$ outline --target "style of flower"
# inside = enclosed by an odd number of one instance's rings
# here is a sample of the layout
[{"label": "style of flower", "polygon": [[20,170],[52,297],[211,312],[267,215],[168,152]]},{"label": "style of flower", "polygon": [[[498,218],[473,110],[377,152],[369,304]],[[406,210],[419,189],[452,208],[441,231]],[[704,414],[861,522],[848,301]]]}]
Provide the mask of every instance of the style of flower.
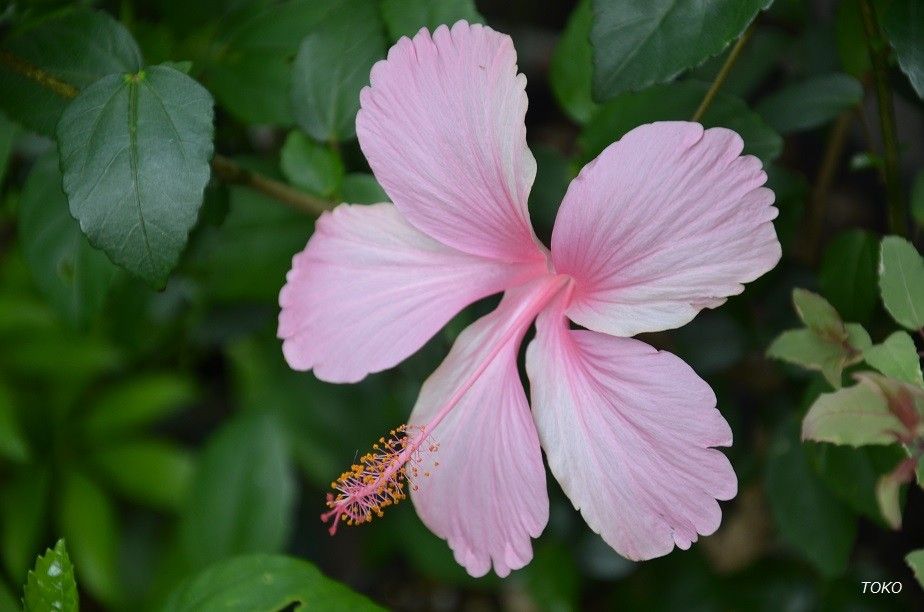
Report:
[{"label": "style of flower", "polygon": [[[363,523],[406,496],[406,481],[419,516],[432,531],[448,541],[458,562],[474,577],[493,569],[500,577],[530,562],[532,541],[547,524],[549,508],[541,448],[556,479],[591,528],[622,556],[636,560],[658,557],[716,531],[722,518],[719,503],[736,495],[737,477],[720,447],[732,444],[732,433],[709,386],[679,358],[629,337],[685,325],[703,308],[715,308],[776,265],[782,253],[772,223],[777,213],[759,160],[742,154],[743,140],[733,131],[686,122],[653,123],[630,131],[582,169],[566,191],[547,250],[532,230],[526,204],[537,166],[525,140],[526,78],[518,72],[512,39],[485,26],[461,22],[401,39],[372,70],[356,122],[361,150],[393,204],[342,205],[321,217],[305,250],[295,256],[280,298],[279,335],[288,364],[330,382],[352,382],[395,365],[416,351],[467,304],[503,290],[499,307],[460,333],[444,363],[425,381],[407,426],[387,437],[335,483],[325,520]],[[525,353],[532,412],[517,370],[518,347],[535,320],[536,334]]]}]

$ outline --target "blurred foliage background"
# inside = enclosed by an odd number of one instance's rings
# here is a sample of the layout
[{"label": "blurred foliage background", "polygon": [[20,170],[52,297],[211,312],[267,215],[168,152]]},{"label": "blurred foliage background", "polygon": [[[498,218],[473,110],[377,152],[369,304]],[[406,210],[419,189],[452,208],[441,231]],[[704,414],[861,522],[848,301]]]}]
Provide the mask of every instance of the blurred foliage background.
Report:
[{"label": "blurred foliage background", "polygon": [[[194,609],[192,591],[222,583],[228,588],[277,571],[292,581],[273,603],[281,608],[319,579],[314,568],[388,608],[407,610],[891,610],[924,609],[924,595],[903,558],[924,544],[924,492],[907,486],[902,527],[890,529],[876,501],[876,481],[894,467],[901,450],[800,442],[799,423],[813,400],[832,386],[821,377],[763,356],[779,332],[799,324],[789,298],[795,286],[813,289],[879,343],[895,327],[880,303],[877,277],[879,237],[890,232],[918,238],[924,218],[924,10],[916,0],[810,0],[677,2],[477,0],[124,0],[73,2],[0,2],[0,545],[0,610],[16,609],[35,556],[64,537],[85,610]],[[529,566],[506,579],[470,579],[405,503],[374,523],[329,537],[319,518],[327,484],[379,435],[407,418],[420,384],[446,354],[457,332],[491,307],[491,300],[468,309],[411,360],[355,385],[333,386],[287,368],[275,336],[277,297],[293,254],[305,246],[318,213],[333,202],[371,203],[385,199],[356,144],[353,119],[370,68],[400,36],[464,18],[512,35],[529,86],[528,136],[539,167],[529,206],[540,236],[547,241],[561,196],[580,167],[633,126],[659,119],[690,119],[735,128],[766,165],[780,212],[776,225],[785,252],[780,265],[717,311],[706,311],[682,329],[645,338],[681,356],[713,386],[736,439],[729,453],[741,484],[718,533],[685,550],[640,565],[622,559],[592,534],[550,477],[551,518]],[[131,134],[149,151],[168,128],[182,134],[186,149],[152,151],[141,170],[157,229],[142,243],[131,218],[105,217],[113,202],[133,197],[128,163],[117,155]],[[883,141],[877,103],[880,85],[891,95],[897,142]],[[131,122],[138,96],[160,96],[165,113]],[[661,24],[644,40],[620,21],[629,10]],[[901,580],[900,595],[862,594],[861,582]],[[330,609],[367,606],[331,583]],[[721,72],[720,89],[703,115],[696,111]],[[874,11],[872,44],[864,28],[864,9]]]}]

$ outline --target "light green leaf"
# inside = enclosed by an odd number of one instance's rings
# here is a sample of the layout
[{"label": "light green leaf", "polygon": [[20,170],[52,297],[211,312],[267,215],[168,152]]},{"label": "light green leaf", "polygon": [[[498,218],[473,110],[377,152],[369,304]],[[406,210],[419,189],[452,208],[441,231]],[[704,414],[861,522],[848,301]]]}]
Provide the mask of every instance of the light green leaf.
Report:
[{"label": "light green leaf", "polygon": [[220,561],[197,575],[187,580],[174,590],[161,612],[218,612],[295,609],[300,610],[322,610],[334,612],[369,612],[383,610],[363,596],[326,577],[312,565],[302,560],[283,556],[259,555],[248,555]]},{"label": "light green leaf", "polygon": [[335,151],[312,140],[299,131],[291,131],[287,138],[281,152],[281,170],[290,183],[320,197],[330,197],[340,191],[345,172],[342,160]]},{"label": "light green leaf", "polygon": [[862,353],[871,343],[868,333],[858,324],[847,324],[847,340],[826,339],[810,329],[800,329],[786,331],[776,338],[767,351],[768,356],[810,369],[820,371],[832,386],[839,388],[842,383],[842,372],[845,366],[859,362],[862,358]]},{"label": "light green leaf", "polygon": [[811,406],[802,423],[802,439],[855,446],[878,444],[891,444],[896,441],[895,433],[905,429],[900,421],[893,415],[881,390],[874,385],[867,382],[821,395]]},{"label": "light green leaf", "polygon": [[15,403],[12,394],[4,382],[0,379],[0,457],[19,462],[26,461],[30,455],[29,445],[21,429]]},{"label": "light green leaf", "polygon": [[888,525],[893,529],[900,529],[902,521],[902,515],[900,501],[900,490],[903,483],[901,479],[897,477],[895,473],[890,473],[882,476],[878,481],[876,487],[876,496],[880,510]]},{"label": "light green leaf", "polygon": [[342,201],[349,203],[369,204],[386,202],[390,201],[388,196],[379,184],[373,175],[366,173],[350,173],[345,176],[342,188]]},{"label": "light green leaf", "polygon": [[924,260],[913,246],[905,239],[895,236],[887,236],[882,240],[880,250],[879,281],[881,296],[886,309],[898,323],[909,329],[916,330],[924,328]]},{"label": "light green leaf", "polygon": [[40,159],[35,165],[26,182],[21,196],[19,232],[24,256],[36,284],[51,304],[74,327],[85,327],[98,313],[102,307],[117,269],[102,252],[92,247],[69,212],[67,199],[62,189],[62,178],[56,153],[52,152]]},{"label": "light green leaf", "polygon": [[868,347],[864,352],[865,361],[884,375],[905,382],[924,387],[924,381],[917,349],[912,338],[905,331],[897,331],[890,335],[883,343]]},{"label": "light green leaf", "polygon": [[97,598],[110,604],[118,599],[119,586],[117,564],[117,555],[120,530],[118,524],[116,511],[111,502],[97,484],[78,471],[72,469],[64,473],[59,494],[58,521],[60,532],[69,544],[77,574],[81,580],[81,584]]},{"label": "light green leaf", "polygon": [[205,68],[205,80],[219,102],[241,121],[248,123],[290,125],[293,121],[289,92],[293,58],[297,52],[299,44],[308,34],[320,26],[329,15],[341,9],[346,0],[290,0],[282,3],[251,2],[235,18],[222,21],[217,38],[221,50],[217,58]]},{"label": "light green leaf", "polygon": [[30,22],[12,33],[0,47],[0,105],[11,117],[33,130],[45,135],[54,136],[56,125],[70,98],[102,77],[116,73],[136,72],[142,65],[141,54],[136,43],[125,28],[106,13],[82,8],[51,13],[45,18]]},{"label": "light green leaf", "polygon": [[47,527],[50,478],[47,469],[35,466],[28,466],[11,476],[0,491],[0,552],[8,572],[17,581],[23,580],[34,559],[35,552],[41,544]]},{"label": "light green leaf", "polygon": [[460,20],[465,20],[471,23],[482,23],[483,19],[477,11],[474,0],[381,0],[381,11],[391,42],[395,42],[403,36],[413,37],[422,27],[432,31],[442,24],[449,26]]},{"label": "light green leaf", "polygon": [[295,484],[289,460],[288,441],[277,420],[270,414],[249,412],[237,415],[207,443],[199,464],[181,520],[180,537],[183,554],[192,566],[198,568],[227,556],[249,552],[275,552],[283,547],[292,525],[295,490]]},{"label": "light green leaf", "polygon": [[[700,103],[708,88],[708,84],[688,81],[656,86],[635,93],[626,93],[601,106],[581,132],[580,141],[584,160],[589,161],[595,157],[607,146],[632,129],[642,124],[665,120],[688,120]],[[782,149],[782,139],[763,120],[738,98],[720,92],[700,122],[707,127],[726,127],[740,133],[745,143],[744,152],[758,157],[766,163],[778,157]]]},{"label": "light green leaf", "polygon": [[24,591],[23,603],[25,612],[77,612],[79,603],[73,567],[67,553],[64,539],[57,542],[54,549],[47,549],[45,554],[37,558],[34,569],[29,572]]},{"label": "light green leaf", "polygon": [[881,20],[886,37],[896,52],[899,66],[908,77],[918,96],[924,99],[924,41],[924,5],[918,0],[893,0],[887,5]]},{"label": "light green leaf", "polygon": [[347,140],[355,136],[355,120],[359,105],[359,91],[368,84],[370,71],[374,63],[385,56],[385,39],[377,5],[374,0],[353,0],[325,21],[324,26],[312,32],[302,41],[292,69],[291,98],[295,119],[305,132],[315,139],[322,142]]},{"label": "light green leaf", "polygon": [[698,65],[708,58],[719,53],[732,41],[740,36],[759,11],[770,5],[773,0],[655,0],[644,2],[633,0],[593,0],[594,19],[591,33],[594,55],[594,98],[603,101],[623,92],[637,90],[672,79],[685,70]]},{"label": "light green leaf", "polygon": [[841,113],[857,105],[862,98],[863,92],[862,85],[853,77],[843,74],[834,73],[814,76],[800,82],[792,84],[766,97],[757,105],[756,110],[772,128],[783,134],[813,129],[832,121]]},{"label": "light green leaf", "polygon": [[836,341],[841,341],[847,338],[847,330],[840,316],[833,306],[818,294],[797,287],[792,294],[793,303],[797,314],[806,327],[824,338]]},{"label": "light green leaf", "polygon": [[876,273],[878,253],[878,239],[870,232],[863,230],[849,230],[836,237],[826,248],[819,272],[819,284],[822,292],[841,315],[848,320],[863,322],[867,321],[875,308],[877,299],[876,286]]},{"label": "light green leaf", "polygon": [[105,251],[113,261],[158,287],[163,286],[186,243],[189,231],[196,221],[210,173],[209,164],[213,150],[212,99],[208,92],[193,79],[169,67],[155,66],[133,75],[118,74],[105,77],[88,88],[67,107],[57,128],[64,186],[72,213],[93,245]]},{"label": "light green leaf", "polygon": [[906,562],[912,570],[920,585],[924,588],[924,548],[910,553],[905,557]]},{"label": "light green leaf", "polygon": [[809,463],[803,445],[799,442],[797,424],[787,419],[779,428],[774,437],[767,460],[765,480],[768,499],[780,535],[787,544],[798,551],[824,574],[830,576],[840,574],[845,568],[856,537],[857,521],[855,515],[830,493],[813,471]]},{"label": "light green leaf", "polygon": [[95,440],[123,437],[173,413],[194,401],[197,393],[193,381],[182,375],[171,373],[149,373],[130,378],[107,387],[91,405],[82,423],[84,430],[90,439]]},{"label": "light green leaf", "polygon": [[570,118],[581,124],[586,123],[599,106],[593,99],[591,90],[593,73],[592,50],[589,38],[592,22],[591,0],[582,0],[572,13],[556,46],[550,61],[549,70],[550,85],[558,103]]},{"label": "light green leaf", "polygon": [[133,500],[159,509],[174,510],[179,508],[186,497],[194,469],[194,460],[189,452],[173,443],[157,440],[137,440],[104,447],[93,452],[88,460],[115,490]]}]

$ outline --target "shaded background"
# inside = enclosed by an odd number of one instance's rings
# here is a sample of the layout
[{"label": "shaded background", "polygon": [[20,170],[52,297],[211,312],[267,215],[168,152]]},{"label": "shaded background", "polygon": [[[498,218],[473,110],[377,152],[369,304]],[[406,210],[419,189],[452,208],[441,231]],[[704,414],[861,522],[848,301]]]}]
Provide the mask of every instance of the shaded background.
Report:
[{"label": "shaded background", "polygon": [[[0,139],[8,153],[0,198],[0,415],[11,423],[0,444],[0,556],[5,587],[16,594],[37,552],[66,536],[87,610],[155,607],[178,581],[214,561],[247,551],[288,552],[316,563],[326,573],[390,608],[413,610],[715,609],[720,610],[910,609],[924,605],[924,596],[902,559],[924,543],[924,493],[909,486],[902,530],[888,530],[879,514],[873,490],[876,478],[895,464],[895,452],[799,443],[799,422],[812,398],[828,389],[820,377],[766,360],[762,353],[777,334],[798,324],[789,301],[793,286],[809,287],[828,297],[846,319],[864,324],[877,342],[893,328],[877,297],[874,245],[886,230],[884,191],[877,172],[880,144],[855,1],[841,3],[780,1],[758,17],[758,27],[723,90],[755,107],[788,84],[821,74],[853,72],[867,91],[861,103],[813,127],[785,134],[781,153],[768,169],[781,213],[776,226],[785,251],[781,264],[717,311],[707,311],[679,331],[648,335],[645,340],[679,355],[710,383],[734,432],[735,445],[728,452],[740,481],[740,495],[725,504],[720,532],[685,550],[639,565],[620,558],[590,531],[549,474],[551,517],[530,565],[507,579],[471,579],[453,561],[448,547],[424,528],[408,502],[367,526],[342,530],[332,539],[318,519],[328,484],[382,433],[406,420],[420,385],[448,351],[458,331],[494,306],[495,297],[466,310],[419,352],[398,367],[348,386],[329,385],[287,369],[275,336],[276,300],[291,258],[312,233],[313,219],[245,187],[210,182],[201,219],[164,291],[154,291],[122,270],[97,272],[62,296],[47,275],[73,275],[53,240],[45,244],[28,232],[70,220],[45,218],[24,231],[23,201],[30,197],[64,209],[50,141],[0,118]],[[150,62],[192,60],[192,74],[216,95],[216,150],[246,166],[312,190],[311,167],[280,168],[280,151],[293,127],[248,120],[249,90],[221,83],[246,81],[246,72],[222,73],[213,52],[223,27],[247,2],[134,1],[89,3],[124,23]],[[550,87],[550,61],[576,3],[478,0],[477,10],[491,26],[512,36],[529,86],[528,137],[540,168],[529,206],[538,234],[547,241],[560,197],[582,163],[620,134],[605,120],[577,123],[563,111]],[[924,159],[922,106],[900,73],[892,68],[905,187],[909,188]],[[336,149],[349,174],[369,172],[355,140],[344,140]],[[863,580],[901,580],[905,590],[900,596],[860,594]],[[723,56],[681,76],[684,81],[712,81]],[[827,171],[821,166],[835,129],[844,136]],[[0,34],[9,34],[22,12],[1,13]],[[616,100],[609,109],[623,121],[634,121]],[[359,195],[375,189],[357,178],[350,187]],[[762,117],[768,125],[779,125],[780,116]]]}]

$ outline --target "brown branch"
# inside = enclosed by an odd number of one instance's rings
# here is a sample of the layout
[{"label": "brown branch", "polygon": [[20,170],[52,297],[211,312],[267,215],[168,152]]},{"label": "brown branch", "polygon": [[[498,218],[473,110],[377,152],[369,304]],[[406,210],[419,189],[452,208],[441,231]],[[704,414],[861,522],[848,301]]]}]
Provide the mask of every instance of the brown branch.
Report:
[{"label": "brown branch", "polygon": [[318,215],[333,207],[332,203],[315,197],[298,190],[286,184],[245,168],[223,155],[215,154],[211,164],[214,176],[226,183],[244,186],[260,192],[273,198],[301,212]]},{"label": "brown branch", "polygon": [[756,27],[756,18],[745,31],[734,45],[700,104],[692,116],[691,120],[695,122],[700,121],[705,113],[711,105],[715,97],[727,78],[731,70],[754,31]]}]

